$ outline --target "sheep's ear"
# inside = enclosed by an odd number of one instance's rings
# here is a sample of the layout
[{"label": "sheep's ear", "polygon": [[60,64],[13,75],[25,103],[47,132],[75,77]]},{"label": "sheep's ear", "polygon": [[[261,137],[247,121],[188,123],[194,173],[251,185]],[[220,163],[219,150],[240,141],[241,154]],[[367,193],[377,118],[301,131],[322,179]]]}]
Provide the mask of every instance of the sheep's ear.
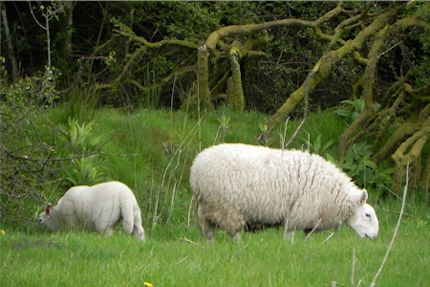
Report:
[{"label": "sheep's ear", "polygon": [[362,191],[362,195],[360,201],[361,204],[367,203],[366,202],[368,198],[368,193],[366,189],[363,189]]},{"label": "sheep's ear", "polygon": [[52,205],[51,204],[47,204],[45,208],[45,214],[48,215],[51,213],[52,209]]}]

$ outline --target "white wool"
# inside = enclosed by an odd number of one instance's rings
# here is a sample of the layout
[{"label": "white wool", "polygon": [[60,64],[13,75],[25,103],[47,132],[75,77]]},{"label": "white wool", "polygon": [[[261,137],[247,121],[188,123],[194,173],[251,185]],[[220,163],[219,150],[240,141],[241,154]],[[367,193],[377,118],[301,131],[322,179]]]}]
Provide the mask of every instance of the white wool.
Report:
[{"label": "white wool", "polygon": [[121,182],[112,181],[91,186],[76,186],[69,189],[54,207],[47,207],[45,211],[40,215],[39,219],[40,223],[48,229],[54,231],[65,228],[81,228],[105,234],[109,236],[112,234],[112,227],[122,219],[123,230],[128,234],[133,234],[139,239],[144,240],[144,231],[141,220],[141,212],[136,199],[130,188]]},{"label": "white wool", "polygon": [[[234,236],[247,224],[288,224],[288,231],[299,229],[305,230],[315,228],[319,230],[340,226],[342,222],[347,221],[367,198],[367,192],[358,188],[349,177],[334,165],[317,155],[295,150],[283,150],[240,144],[220,144],[206,149],[197,155],[191,168],[190,183],[193,194],[197,200],[199,221],[203,231],[209,238],[214,237],[214,226],[218,225]],[[367,235],[372,237],[377,235]]]}]

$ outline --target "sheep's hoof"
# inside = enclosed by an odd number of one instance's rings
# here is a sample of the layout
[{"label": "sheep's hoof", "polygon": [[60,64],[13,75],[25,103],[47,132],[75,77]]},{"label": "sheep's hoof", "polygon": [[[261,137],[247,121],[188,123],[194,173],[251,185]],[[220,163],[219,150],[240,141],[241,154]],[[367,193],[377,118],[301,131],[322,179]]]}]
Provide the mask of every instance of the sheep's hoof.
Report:
[{"label": "sheep's hoof", "polygon": [[291,231],[287,232],[284,232],[284,239],[287,240],[291,239],[291,238],[293,234],[293,232],[289,232]]},{"label": "sheep's hoof", "polygon": [[236,243],[240,243],[241,242],[241,238],[240,233],[236,233],[236,234],[232,236],[232,240]]}]

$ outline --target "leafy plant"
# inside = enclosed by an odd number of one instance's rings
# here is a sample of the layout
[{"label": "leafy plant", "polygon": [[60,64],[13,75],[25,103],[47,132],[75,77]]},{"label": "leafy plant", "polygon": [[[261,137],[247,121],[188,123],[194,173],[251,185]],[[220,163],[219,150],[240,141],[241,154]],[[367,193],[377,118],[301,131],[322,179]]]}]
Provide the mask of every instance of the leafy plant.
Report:
[{"label": "leafy plant", "polygon": [[336,114],[340,116],[346,120],[347,122],[351,122],[355,120],[364,110],[365,108],[365,104],[364,99],[360,98],[356,98],[358,99],[347,100],[341,101],[342,106],[336,110]]},{"label": "leafy plant", "polygon": [[309,133],[307,138],[301,137],[301,139],[304,143],[306,146],[306,148],[309,152],[318,154],[323,155],[327,154],[328,150],[335,144],[334,140],[329,140],[324,143],[323,144],[322,138],[320,134],[317,135],[314,141],[313,142]]},{"label": "leafy plant", "polygon": [[[365,109],[365,102],[363,98],[358,98],[350,100],[345,100],[341,101],[342,106],[340,108],[336,109],[336,114],[342,117],[348,122],[353,122]],[[376,103],[374,103],[373,107],[376,111],[380,108],[380,104]]]},{"label": "leafy plant", "polygon": [[84,123],[80,125],[77,119],[69,119],[68,124],[67,139],[73,146],[85,151],[92,148],[97,146],[100,142],[101,138],[95,134],[93,130],[94,122],[90,122]]},{"label": "leafy plant", "polygon": [[374,190],[380,195],[387,191],[389,186],[391,186],[392,177],[391,176],[394,170],[394,168],[381,165],[379,166],[371,160],[372,151],[371,146],[365,143],[358,143],[351,146],[346,155],[345,160],[342,164],[329,156],[329,160],[330,160],[338,164],[346,173],[352,177],[355,183],[359,186]]},{"label": "leafy plant", "polygon": [[94,160],[92,156],[91,157],[78,159],[72,161],[72,168],[66,171],[65,180],[73,185],[78,185],[85,184],[92,185],[101,182],[105,177],[104,173],[100,171],[96,166],[96,160]]},{"label": "leafy plant", "polygon": [[220,139],[220,142],[224,142],[225,138],[225,136],[230,126],[230,117],[223,114],[217,120],[219,124],[219,126],[215,137],[214,144],[217,140],[219,135]]},{"label": "leafy plant", "polygon": [[65,136],[66,142],[70,145],[71,150],[79,154],[79,158],[72,159],[72,163],[65,173],[64,180],[73,185],[86,184],[94,184],[100,182],[104,177],[104,173],[97,167],[101,165],[100,161],[95,153],[99,149],[99,145],[101,142],[101,137],[96,135],[94,131],[94,122],[91,121],[80,125],[78,119],[69,119],[67,129]]}]

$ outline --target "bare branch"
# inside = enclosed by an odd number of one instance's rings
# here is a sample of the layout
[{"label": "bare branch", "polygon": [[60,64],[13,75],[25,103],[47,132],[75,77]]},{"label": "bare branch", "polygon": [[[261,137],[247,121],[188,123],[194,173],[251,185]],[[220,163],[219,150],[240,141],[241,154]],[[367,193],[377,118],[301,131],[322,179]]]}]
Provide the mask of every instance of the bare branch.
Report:
[{"label": "bare branch", "polygon": [[31,14],[34,20],[42,29],[46,31],[48,28],[42,25],[39,21],[34,14],[33,7],[32,9],[31,2],[28,2]]},{"label": "bare branch", "polygon": [[147,41],[144,37],[135,35],[133,32],[128,32],[116,29],[113,30],[113,31],[123,36],[130,38],[130,39],[140,43],[149,48],[158,48],[164,45],[173,45],[180,46],[188,48],[196,49],[200,46],[199,45],[193,42],[184,40],[174,39],[166,39],[156,42],[151,42]]},{"label": "bare branch", "polygon": [[52,162],[67,161],[89,157],[95,155],[99,155],[102,153],[96,152],[90,153],[82,155],[72,157],[64,158],[48,158],[50,157],[44,158],[36,158],[30,157],[26,155],[19,155],[15,154],[2,145],[0,145],[1,148],[6,155],[14,159],[19,160],[31,161],[44,162]]}]

